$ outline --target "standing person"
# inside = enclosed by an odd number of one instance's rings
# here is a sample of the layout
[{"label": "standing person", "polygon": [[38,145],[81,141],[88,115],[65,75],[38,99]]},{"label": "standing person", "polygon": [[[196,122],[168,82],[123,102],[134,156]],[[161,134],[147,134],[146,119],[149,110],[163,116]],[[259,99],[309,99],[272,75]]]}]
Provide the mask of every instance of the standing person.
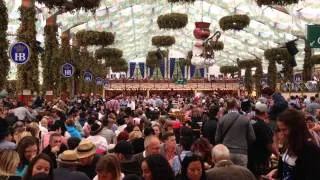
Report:
[{"label": "standing person", "polygon": [[99,152],[99,154],[106,154],[108,150],[108,144],[106,138],[100,135],[101,130],[102,132],[103,127],[102,123],[100,121],[96,121],[96,122],[92,124],[91,129],[90,136],[87,138],[86,139],[93,143],[97,148],[97,152]]},{"label": "standing person", "polygon": [[17,151],[19,155],[20,159],[20,163],[16,171],[16,175],[23,177],[30,163],[33,159],[35,157],[39,154],[39,144],[38,139],[32,136],[27,136],[23,138],[20,141],[17,146]]},{"label": "standing person", "polygon": [[62,138],[61,134],[57,133],[52,133],[50,137],[49,144],[42,152],[46,154],[51,158],[53,165],[54,169],[55,168],[57,167],[57,163],[56,160],[59,154],[60,154],[66,150],[68,149],[66,145],[62,143]]},{"label": "standing person", "polygon": [[209,108],[209,119],[205,120],[202,125],[201,130],[203,137],[207,138],[213,146],[214,144],[215,146],[215,139],[214,134],[215,136],[218,122],[217,116],[216,118],[218,111],[219,113],[219,106],[212,104]]},{"label": "standing person", "polygon": [[141,165],[142,173],[143,171],[143,176],[144,180],[173,180],[175,179],[174,174],[168,162],[162,155],[158,154],[153,154],[155,155],[151,155],[144,159]]},{"label": "standing person", "polygon": [[78,155],[80,163],[80,166],[78,167],[78,171],[84,172],[90,179],[93,179],[96,175],[96,171],[95,173],[96,167],[96,165],[100,157],[94,153],[96,153],[96,147],[91,141],[87,140],[82,140],[79,145],[76,149],[76,152]]},{"label": "standing person", "polygon": [[181,175],[180,180],[206,180],[206,176],[205,171],[204,164],[200,156],[198,156],[194,154],[190,154],[189,156],[186,156],[182,162],[182,164]]},{"label": "standing person", "polygon": [[100,158],[98,162],[96,167],[96,171],[97,175],[93,180],[122,180],[124,176],[121,172],[120,164],[115,155],[107,155],[105,156]]},{"label": "standing person", "polygon": [[101,120],[102,120],[102,129],[98,134],[101,136],[105,138],[109,146],[109,144],[116,144],[116,137],[117,139],[115,132],[114,132],[110,129],[109,129],[108,125],[109,127],[109,120],[108,116],[104,115],[106,116],[103,116]]},{"label": "standing person", "polygon": [[66,129],[68,133],[69,133],[71,137],[76,137],[80,139],[82,138],[82,137],[78,129],[76,128],[75,124],[74,120],[75,121],[73,117],[71,117],[67,119],[66,122]]},{"label": "standing person", "polygon": [[138,162],[133,159],[133,147],[131,143],[127,141],[121,141],[115,146],[114,151],[114,152],[117,158],[120,163],[121,170],[125,175],[132,174],[140,175],[141,174],[140,170],[140,166],[138,163]]},{"label": "standing person", "polygon": [[43,173],[47,175],[47,180],[53,180],[53,169],[54,169],[52,164],[51,159],[48,155],[44,154],[40,154],[34,158],[31,162],[24,177],[23,176],[23,180],[31,180],[32,178],[33,177],[41,173]]},{"label": "standing person", "polygon": [[6,120],[5,120],[1,118],[0,119],[0,149],[14,149],[16,148],[16,144],[10,141],[10,136],[12,137],[9,130],[9,126]]},{"label": "standing person", "polygon": [[309,131],[305,122],[303,113],[299,111],[292,109],[288,109],[279,115],[277,123],[281,136],[284,137],[284,142],[285,152],[281,155],[278,166],[278,169],[272,171],[268,174],[268,178],[289,179],[297,179],[301,180],[305,179],[309,180],[314,179],[320,179],[320,164],[319,166],[320,158],[320,149],[316,146],[313,138]]},{"label": "standing person", "polygon": [[227,102],[227,107],[228,113],[224,115],[218,123],[215,139],[215,143],[222,143],[228,147],[231,153],[231,159],[235,164],[247,167],[248,156],[247,158],[248,145],[254,141],[255,141],[255,136],[253,128],[249,120],[244,116],[240,114],[238,110],[239,106],[237,100],[233,98]]},{"label": "standing person", "polygon": [[147,136],[144,141],[144,145],[145,151],[144,151],[141,153],[134,155],[134,158],[138,163],[140,166],[143,160],[143,159],[150,155],[156,154],[160,154],[160,140],[155,136]]},{"label": "standing person", "polygon": [[161,153],[168,161],[171,166],[172,166],[173,160],[176,154],[177,154],[176,141],[175,135],[176,134],[167,132],[167,133],[164,134],[163,137],[164,142],[161,147]]},{"label": "standing person", "polygon": [[268,118],[268,113],[267,115],[268,108],[266,104],[259,102],[258,101],[255,105],[255,116],[251,121],[255,133],[256,139],[250,146],[249,144],[248,155],[248,167],[258,179],[261,175],[268,173],[267,172],[269,169],[269,160],[272,153],[273,153],[278,156],[278,152],[277,150],[273,145],[273,133],[271,129],[267,123],[269,121]]},{"label": "standing person", "polygon": [[180,139],[180,145],[182,148],[182,149],[181,153],[177,155],[173,158],[172,167],[172,168],[174,172],[175,176],[178,176],[181,171],[181,164],[183,160],[187,155],[191,153],[190,149],[193,142],[193,138],[186,136],[185,136]]},{"label": "standing person", "polygon": [[209,170],[206,172],[207,178],[209,180],[226,180],[224,179],[231,180],[256,180],[255,176],[250,172],[247,168],[233,164],[231,160],[229,149],[225,146],[221,144],[217,144],[212,150],[212,159],[214,164],[215,164],[214,168]]},{"label": "standing person", "polygon": [[30,121],[34,119],[36,118],[30,113],[30,112],[28,108],[29,107],[23,104],[25,103],[19,102],[18,105],[18,107],[12,110],[13,114],[21,121]]},{"label": "standing person", "polygon": [[16,151],[12,150],[0,150],[0,179],[15,180],[19,180],[22,178],[18,176],[15,176],[15,172],[19,164],[20,160],[19,155]]},{"label": "standing person", "polygon": [[78,157],[75,151],[71,150],[67,150],[62,153],[59,156],[57,160],[58,164],[58,169],[57,167],[54,171],[54,180],[71,180],[75,179],[80,180],[89,180],[89,179],[86,174],[85,174],[82,172],[76,171],[76,169],[79,164]]}]

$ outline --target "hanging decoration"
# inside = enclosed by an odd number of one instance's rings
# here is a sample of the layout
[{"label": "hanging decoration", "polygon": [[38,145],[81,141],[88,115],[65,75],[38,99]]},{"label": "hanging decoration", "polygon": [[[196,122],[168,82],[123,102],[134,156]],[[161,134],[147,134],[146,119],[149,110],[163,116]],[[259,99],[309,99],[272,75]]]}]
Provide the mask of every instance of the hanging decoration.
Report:
[{"label": "hanging decoration", "polygon": [[195,28],[193,32],[194,37],[197,39],[205,40],[206,39],[210,36],[210,31],[209,26],[210,28],[210,23],[206,22],[195,22]]},{"label": "hanging decoration", "polygon": [[289,60],[290,56],[287,49],[285,48],[271,48],[273,49],[269,49],[264,52],[265,57],[269,60],[273,60],[280,64],[281,64],[281,61]]},{"label": "hanging decoration", "polygon": [[115,37],[112,32],[108,32],[90,31],[82,30],[78,32],[77,31],[76,37],[80,46],[84,46],[97,45],[106,46],[110,45],[114,43]]},{"label": "hanging decoration", "polygon": [[305,45],[305,49],[304,47],[305,54],[303,68],[302,78],[304,82],[306,82],[310,80],[311,80],[312,76],[312,70],[313,64],[310,59],[312,54],[312,50],[309,44],[306,39],[304,39]]},{"label": "hanging decoration", "polygon": [[97,9],[100,5],[101,0],[35,0],[38,2],[45,5],[46,6],[51,9],[53,8],[57,8],[69,11],[71,11],[75,9],[77,10],[81,10],[82,9],[86,11],[90,10],[93,11]]},{"label": "hanging decoration", "polygon": [[299,0],[256,0],[256,1],[259,6],[266,5],[268,6],[273,5],[278,5],[283,6],[293,4],[295,4],[299,2]]},{"label": "hanging decoration", "polygon": [[112,66],[112,71],[115,72],[127,72],[128,70],[128,65],[127,61],[123,58],[119,58],[115,64],[116,65]]},{"label": "hanging decoration", "polygon": [[247,90],[248,94],[251,94],[253,89],[252,82],[252,69],[250,68],[246,68],[245,71],[245,76],[244,81],[245,89]]},{"label": "hanging decoration", "polygon": [[216,50],[214,51],[219,51],[224,49],[224,43],[221,41],[208,41],[208,43],[205,43],[204,47],[205,51],[212,51]]},{"label": "hanging decoration", "polygon": [[18,79],[18,87],[17,89],[21,91],[27,89],[33,92],[39,92],[39,69],[38,71],[39,64],[37,47],[36,34],[37,34],[36,29],[36,13],[35,4],[34,0],[30,0],[28,1],[22,1],[22,6],[19,8],[21,24],[18,30],[17,37],[18,41],[23,42],[29,45],[31,50],[31,55],[30,59],[27,63],[22,65],[18,65],[18,73],[17,71]]},{"label": "hanging decoration", "polygon": [[179,29],[183,28],[187,25],[188,21],[188,16],[187,14],[177,13],[170,13],[168,14],[160,15],[157,20],[158,25],[160,29]]},{"label": "hanging decoration", "polygon": [[53,24],[48,24],[44,27],[45,41],[45,50],[43,54],[42,55],[41,60],[43,68],[42,77],[43,75],[43,83],[42,88],[44,92],[51,90],[58,90],[57,86],[59,85],[60,74],[60,68],[62,64],[62,63],[59,62],[61,58],[59,56],[59,51],[58,46],[59,46],[57,38],[57,33],[58,29],[57,25]]},{"label": "hanging decoration", "polygon": [[[239,73],[241,69],[245,69],[245,73],[244,82],[245,87],[249,94],[251,94],[253,89],[252,68],[256,67],[255,82],[256,89],[257,95],[259,95],[261,91],[261,86],[260,82],[262,78],[263,73],[262,70],[262,66],[261,59],[257,59],[259,58],[255,59],[244,60],[240,61],[240,60],[237,61],[239,69]],[[238,77],[240,77],[240,74],[238,74]]]},{"label": "hanging decoration", "polygon": [[251,68],[255,67],[261,63],[261,62],[256,59],[249,59],[251,60],[246,60],[238,61],[238,66],[240,69]]},{"label": "hanging decoration", "polygon": [[152,37],[152,45],[159,47],[168,47],[173,45],[174,43],[175,45],[175,38],[172,36],[156,36]]},{"label": "hanging decoration", "polygon": [[169,3],[193,3],[196,1],[194,0],[168,0]]},{"label": "hanging decoration", "polygon": [[270,88],[275,90],[276,88],[277,78],[278,78],[277,74],[277,70],[276,61],[274,60],[269,60],[268,73],[267,81],[268,85]]},{"label": "hanging decoration", "polygon": [[[160,67],[161,61],[157,55],[159,53],[156,51],[149,51],[147,55],[146,62],[146,63],[149,68],[153,68]],[[161,51],[162,56],[165,57],[169,54],[168,53],[167,51]]]},{"label": "hanging decoration", "polygon": [[7,51],[8,47],[8,42],[6,38],[6,32],[8,28],[8,17],[7,8],[4,1],[0,1],[0,23],[1,21],[0,28],[0,64],[1,62],[0,71],[1,71],[0,76],[0,89],[4,89],[7,84],[7,76],[9,72],[10,67],[10,63],[8,59]]},{"label": "hanging decoration", "polygon": [[[60,57],[60,66],[65,63],[69,63],[74,64],[74,62],[71,57],[71,50],[69,38],[70,38],[70,31],[64,31],[66,32],[62,32],[61,39]],[[72,82],[71,82],[73,77],[71,78],[64,78],[60,76],[60,86],[59,88],[61,92],[65,92],[72,89]]]},{"label": "hanging decoration", "polygon": [[72,0],[74,7],[78,10],[82,9],[87,10],[93,10],[97,9],[100,5],[101,0]]},{"label": "hanging decoration", "polygon": [[250,24],[250,20],[249,16],[245,15],[233,15],[229,16],[226,16],[220,19],[219,22],[220,27],[223,31],[230,30],[238,30],[236,31],[242,30]]},{"label": "hanging decoration", "polygon": [[112,67],[118,63],[117,60],[119,60],[123,55],[123,51],[116,48],[100,48],[96,50],[95,55],[96,59],[104,59],[106,67]]},{"label": "hanging decoration", "polygon": [[320,54],[316,55],[312,55],[310,58],[310,60],[313,65],[320,64]]},{"label": "hanging decoration", "polygon": [[256,93],[257,97],[261,95],[261,91],[262,89],[263,83],[261,83],[263,76],[263,70],[262,63],[258,63],[260,64],[257,64],[255,74],[255,85]]},{"label": "hanging decoration", "polygon": [[238,72],[239,68],[236,66],[221,66],[220,68],[220,72],[224,74],[231,74],[232,77],[234,77],[234,73]]}]

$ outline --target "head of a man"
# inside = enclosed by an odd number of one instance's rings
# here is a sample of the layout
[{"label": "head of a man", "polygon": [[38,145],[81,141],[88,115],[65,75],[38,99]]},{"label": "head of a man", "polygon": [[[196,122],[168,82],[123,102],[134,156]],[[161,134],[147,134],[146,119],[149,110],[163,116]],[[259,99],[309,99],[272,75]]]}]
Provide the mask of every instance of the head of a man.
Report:
[{"label": "head of a man", "polygon": [[154,136],[150,136],[145,138],[144,145],[146,153],[147,156],[155,154],[160,154],[160,141],[158,137]]},{"label": "head of a man", "polygon": [[50,138],[49,142],[51,147],[59,147],[59,149],[62,143],[62,138],[61,134],[57,133],[53,133],[50,137]]},{"label": "head of a man", "polygon": [[175,149],[176,147],[176,139],[175,134],[171,132],[168,132],[164,134],[163,137],[164,142],[167,149]]},{"label": "head of a man", "polygon": [[267,104],[259,102],[258,101],[255,105],[255,112],[257,117],[264,120],[268,119],[268,108]]},{"label": "head of a man", "polygon": [[212,150],[212,157],[213,163],[217,163],[224,160],[230,160],[230,152],[228,148],[224,145],[223,144],[219,144],[215,146]]}]

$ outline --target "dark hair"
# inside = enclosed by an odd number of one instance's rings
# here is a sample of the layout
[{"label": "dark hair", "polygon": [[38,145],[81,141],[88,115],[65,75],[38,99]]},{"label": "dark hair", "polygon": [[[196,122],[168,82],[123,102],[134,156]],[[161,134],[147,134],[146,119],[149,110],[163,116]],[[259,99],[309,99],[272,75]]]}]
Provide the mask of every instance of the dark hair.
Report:
[{"label": "dark hair", "polygon": [[181,179],[184,180],[189,180],[187,173],[188,168],[191,163],[197,161],[199,161],[201,163],[202,173],[200,180],[205,180],[206,178],[205,170],[203,161],[202,161],[201,157],[194,154],[190,154],[186,156],[185,157],[182,162],[181,167]]},{"label": "dark hair", "polygon": [[135,174],[129,174],[125,176],[122,180],[143,180],[143,178],[142,177]]},{"label": "dark hair", "polygon": [[217,114],[219,111],[219,106],[215,104],[211,104],[209,108],[209,114],[210,120],[216,119]]},{"label": "dark hair", "polygon": [[311,96],[310,99],[310,101],[314,102],[316,99],[314,96]]},{"label": "dark hair", "polygon": [[278,120],[280,122],[281,122],[287,126],[289,130],[289,134],[287,140],[287,144],[288,152],[293,154],[297,156],[302,152],[303,148],[308,142],[308,141],[312,140],[312,137],[308,129],[304,118],[304,114],[300,111],[293,109],[287,109],[279,115]]},{"label": "dark hair", "polygon": [[49,162],[50,166],[49,174],[47,180],[53,180],[53,169],[54,169],[51,158],[46,154],[42,153],[38,155],[33,159],[28,167],[28,168],[24,177],[23,180],[27,180],[32,179],[32,173],[34,165],[36,164],[38,160],[42,159],[48,162]]},{"label": "dark hair", "polygon": [[85,113],[87,112],[81,111],[79,114],[80,119],[81,118],[85,118],[87,114]]},{"label": "dark hair", "polygon": [[25,149],[29,147],[30,146],[36,145],[39,153],[39,140],[36,138],[32,136],[25,136],[27,137],[23,137],[19,142],[17,146],[17,149],[16,149],[19,155],[20,159],[20,163],[19,168],[20,168],[25,165],[29,163],[27,159],[26,160],[24,153],[25,155]]},{"label": "dark hair", "polygon": [[163,142],[164,141],[169,139],[169,137],[173,137],[171,136],[175,137],[175,134],[171,132],[165,132],[163,136],[162,137]]},{"label": "dark hair", "polygon": [[147,164],[151,172],[153,180],[174,180],[175,178],[175,177],[170,165],[166,159],[161,155],[157,154],[158,155],[151,155],[144,159],[144,160]]},{"label": "dark hair", "polygon": [[183,150],[189,151],[191,148],[191,146],[193,142],[193,138],[189,137],[185,136],[187,137],[181,137],[180,140],[180,145],[182,146]]},{"label": "dark hair", "polygon": [[76,148],[79,144],[81,140],[82,139],[80,139],[77,137],[70,137],[67,141],[68,148],[69,150],[73,150],[76,149]]},{"label": "dark hair", "polygon": [[[201,137],[198,139],[192,144],[191,149],[192,152],[200,156],[201,155],[203,161],[208,162],[210,164],[212,160],[211,152],[212,146],[209,141],[205,138],[203,137]],[[198,153],[200,154],[197,154]]]},{"label": "dark hair", "polygon": [[145,131],[143,132],[145,137],[149,136],[150,135],[155,135],[155,133],[152,127],[147,127],[143,130]]}]

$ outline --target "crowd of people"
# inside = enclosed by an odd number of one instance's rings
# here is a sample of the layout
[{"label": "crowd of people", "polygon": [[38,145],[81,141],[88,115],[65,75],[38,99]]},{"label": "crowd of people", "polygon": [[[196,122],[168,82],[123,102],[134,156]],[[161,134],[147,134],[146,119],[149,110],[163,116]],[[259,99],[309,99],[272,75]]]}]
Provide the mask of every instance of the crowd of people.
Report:
[{"label": "crowd of people", "polygon": [[53,102],[48,102],[42,97],[35,98],[32,103],[25,104],[9,98],[5,98],[0,101],[0,180],[30,180],[34,179],[53,180],[93,180],[225,180],[283,179],[288,180],[320,180],[320,113],[320,99],[318,94],[312,97],[300,96],[295,96],[285,99],[281,94],[267,87],[263,89],[261,97],[249,97],[243,96],[235,97],[217,94],[202,96],[158,96],[146,97],[142,96],[92,97],[81,96],[70,99],[58,99]]}]

